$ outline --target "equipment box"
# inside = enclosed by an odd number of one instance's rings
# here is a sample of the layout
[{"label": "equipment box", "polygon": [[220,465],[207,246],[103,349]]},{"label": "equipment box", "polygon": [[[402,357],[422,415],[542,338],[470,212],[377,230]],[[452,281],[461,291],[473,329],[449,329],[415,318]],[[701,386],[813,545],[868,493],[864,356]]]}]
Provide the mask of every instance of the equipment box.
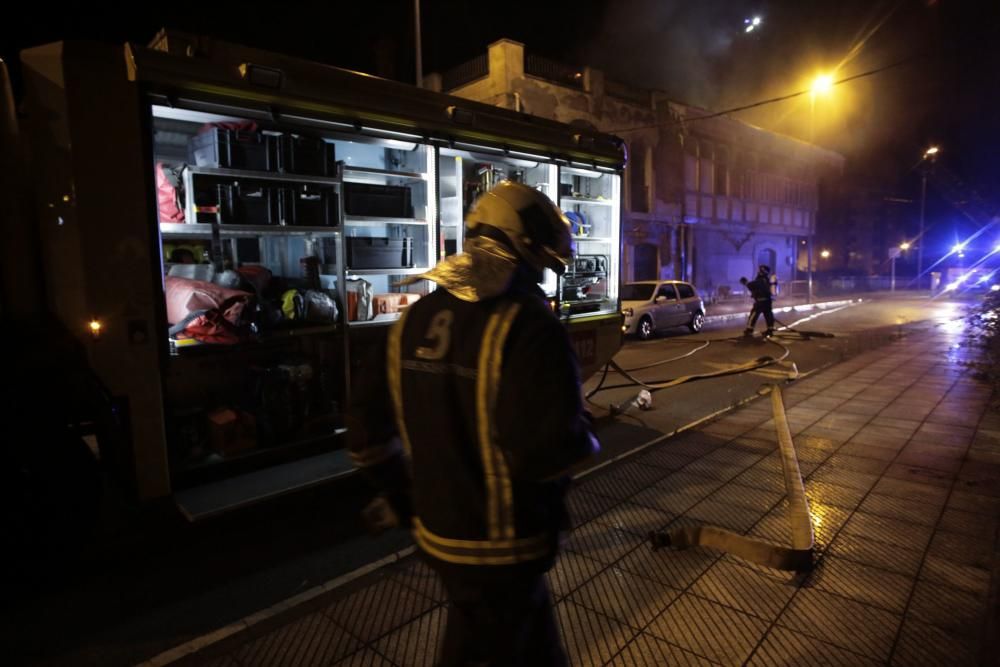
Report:
[{"label": "equipment box", "polygon": [[223,221],[231,224],[254,225],[271,225],[278,224],[278,215],[276,197],[273,187],[259,184],[238,182],[231,187],[231,204],[229,208],[232,212],[232,216],[227,216]]},{"label": "equipment box", "polygon": [[326,176],[332,176],[336,174],[335,144],[311,136],[286,133],[279,136],[278,165],[279,171],[296,174]]},{"label": "equipment box", "polygon": [[229,183],[222,182],[211,179],[199,179],[194,182],[195,186],[193,191],[194,199],[195,222],[210,224],[216,222],[232,222],[233,212],[233,186]]},{"label": "equipment box", "polygon": [[410,196],[410,189],[404,186],[378,185],[348,182],[344,184],[345,192],[345,213],[351,215],[375,217],[413,218],[413,209]]},{"label": "equipment box", "polygon": [[189,161],[199,166],[266,171],[275,171],[277,167],[277,142],[278,137],[254,131],[228,129],[213,127],[193,137],[188,143]]},{"label": "equipment box", "polygon": [[314,227],[335,226],[337,222],[338,197],[332,188],[303,184],[279,189],[279,200],[281,224]]},{"label": "equipment box", "polygon": [[412,238],[383,238],[349,237],[346,245],[348,269],[360,270],[365,269],[396,269],[413,267]]}]

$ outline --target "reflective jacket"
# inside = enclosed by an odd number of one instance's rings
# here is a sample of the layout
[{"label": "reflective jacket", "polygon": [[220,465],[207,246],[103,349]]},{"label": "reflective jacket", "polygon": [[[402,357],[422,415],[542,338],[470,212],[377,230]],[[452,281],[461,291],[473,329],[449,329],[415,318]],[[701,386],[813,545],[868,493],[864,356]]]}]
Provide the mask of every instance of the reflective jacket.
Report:
[{"label": "reflective jacket", "polygon": [[[410,306],[388,335],[387,373],[398,437],[410,475],[389,474],[396,482],[409,476],[413,535],[424,553],[447,563],[466,565],[505,565],[550,559],[555,554],[558,531],[568,526],[564,500],[567,468],[591,454],[596,444],[583,411],[577,367],[565,329],[536,293],[513,293],[477,303],[460,300],[441,288]],[[397,457],[390,444],[367,460],[389,469]]]}]

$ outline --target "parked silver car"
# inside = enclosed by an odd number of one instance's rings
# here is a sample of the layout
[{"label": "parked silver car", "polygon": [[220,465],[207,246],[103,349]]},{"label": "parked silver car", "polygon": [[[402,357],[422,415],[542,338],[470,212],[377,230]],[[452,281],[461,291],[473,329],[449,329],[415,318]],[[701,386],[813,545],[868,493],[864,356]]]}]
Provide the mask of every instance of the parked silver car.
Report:
[{"label": "parked silver car", "polygon": [[705,307],[694,286],[687,282],[672,280],[665,281],[639,281],[622,285],[621,291],[622,307],[625,318],[625,334],[634,334],[642,340],[647,340],[657,333],[668,328],[687,325],[693,333],[700,331],[704,325]]}]

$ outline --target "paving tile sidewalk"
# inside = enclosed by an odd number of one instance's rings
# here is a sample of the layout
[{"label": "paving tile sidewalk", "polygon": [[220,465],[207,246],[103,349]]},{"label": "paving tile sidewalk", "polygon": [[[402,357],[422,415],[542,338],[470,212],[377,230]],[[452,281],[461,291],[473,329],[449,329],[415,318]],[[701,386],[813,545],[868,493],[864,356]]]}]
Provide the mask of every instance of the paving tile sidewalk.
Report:
[{"label": "paving tile sidewalk", "polygon": [[[699,521],[789,544],[783,482],[768,400],[756,401],[698,429],[659,444],[581,480],[570,498],[576,525],[550,578],[564,641],[572,665],[981,665],[989,618],[991,576],[997,569],[997,530],[1000,519],[1000,415],[987,410],[990,389],[967,376],[952,336],[940,332],[917,335],[855,358],[785,388],[784,398],[813,516],[818,559],[813,573],[797,575],[766,568],[708,549],[651,552],[642,539],[648,530]],[[447,614],[440,583],[420,561],[411,557],[186,659],[185,665],[431,665]]]}]

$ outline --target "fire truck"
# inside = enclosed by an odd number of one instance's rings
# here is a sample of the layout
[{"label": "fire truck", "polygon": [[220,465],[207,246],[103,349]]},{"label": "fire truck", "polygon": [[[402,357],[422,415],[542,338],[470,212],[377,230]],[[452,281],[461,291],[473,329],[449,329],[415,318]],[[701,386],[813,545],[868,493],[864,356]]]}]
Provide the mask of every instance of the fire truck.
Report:
[{"label": "fire truck", "polygon": [[17,399],[8,404],[8,450],[13,488],[25,505],[48,503],[49,514],[83,524],[104,479],[115,479],[136,502],[167,502],[193,521],[353,474],[345,444],[360,433],[352,410],[383,382],[383,348],[388,327],[406,307],[435,287],[429,281],[406,282],[463,247],[463,217],[477,198],[504,178],[526,183],[556,200],[572,221],[577,255],[564,276],[549,275],[542,286],[568,330],[586,377],[610,359],[622,344],[619,278],[623,144],[614,137],[362,74],[192,35],[163,31],[149,45],[64,42],[30,48],[21,54],[25,93],[16,115],[4,75],[4,146],[3,195],[8,212],[3,249],[4,343],[14,360]]}]

